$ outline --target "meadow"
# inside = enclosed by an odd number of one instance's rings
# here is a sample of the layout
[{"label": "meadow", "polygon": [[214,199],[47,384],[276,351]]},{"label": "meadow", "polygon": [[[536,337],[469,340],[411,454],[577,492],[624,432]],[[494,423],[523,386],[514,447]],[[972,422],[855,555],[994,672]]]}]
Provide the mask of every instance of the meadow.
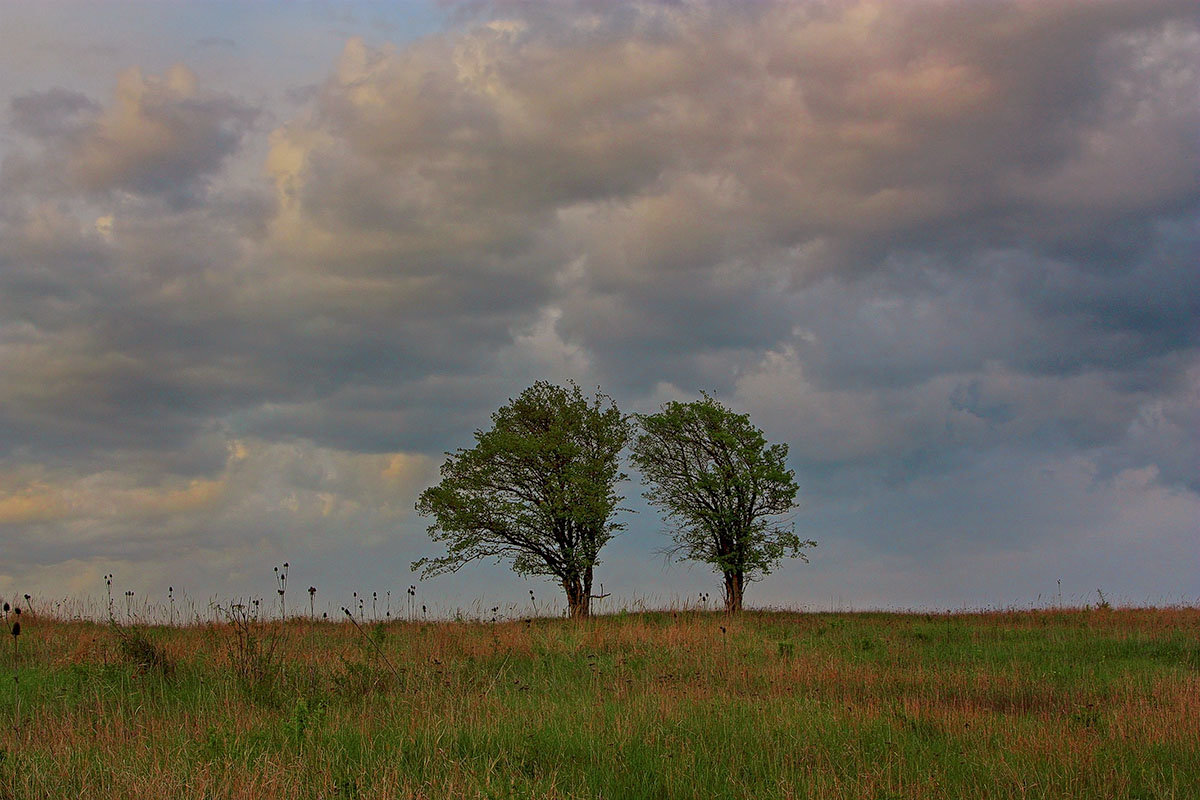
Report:
[{"label": "meadow", "polygon": [[959,614],[746,612],[735,617],[696,610],[614,614],[579,620],[536,618],[491,622],[259,621],[235,607],[220,620],[181,625],[119,624],[24,614],[19,638],[7,636],[0,662],[8,676],[0,696],[0,798],[797,798],[1200,798],[1200,609],[1066,609]]}]

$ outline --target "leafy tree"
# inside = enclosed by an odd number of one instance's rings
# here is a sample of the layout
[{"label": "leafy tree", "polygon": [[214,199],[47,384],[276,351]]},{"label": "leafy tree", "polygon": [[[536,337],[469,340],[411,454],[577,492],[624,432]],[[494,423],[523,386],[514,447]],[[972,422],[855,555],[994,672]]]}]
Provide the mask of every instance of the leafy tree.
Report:
[{"label": "leafy tree", "polygon": [[667,402],[658,414],[636,415],[640,428],[633,445],[633,459],[651,488],[644,494],[652,504],[664,510],[672,528],[674,546],[667,551],[684,559],[707,563],[723,575],[726,609],[731,612],[741,611],[745,584],[769,573],[784,556],[798,556],[806,561],[802,548],[816,545],[816,541],[799,539],[793,528],[777,518],[795,508],[796,485],[793,471],[786,467],[787,444],[768,444],[761,430],[752,425],[747,415],[734,413],[706,394],[702,400],[687,403]]},{"label": "leafy tree", "polygon": [[589,615],[593,574],[601,548],[623,525],[610,520],[623,497],[616,493],[615,485],[628,477],[620,471],[619,455],[632,436],[632,425],[607,396],[598,392],[593,400],[585,398],[576,384],[569,389],[539,381],[493,414],[491,430],[475,432],[476,446],[450,454],[441,468],[442,482],[423,491],[416,504],[418,512],[435,520],[428,530],[432,540],[448,544],[446,556],[414,562],[413,569],[421,568],[424,576],[456,571],[466,563],[483,558],[509,559],[518,574],[554,576],[565,589],[571,617]]}]

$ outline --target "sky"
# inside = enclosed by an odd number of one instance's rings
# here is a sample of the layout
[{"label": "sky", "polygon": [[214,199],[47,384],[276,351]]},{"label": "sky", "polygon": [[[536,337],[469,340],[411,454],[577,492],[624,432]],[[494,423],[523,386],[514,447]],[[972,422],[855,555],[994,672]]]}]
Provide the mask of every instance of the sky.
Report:
[{"label": "sky", "polygon": [[[631,414],[708,392],[787,445],[800,490],[794,524],[819,546],[747,589],[751,607],[953,609],[1112,602],[1140,605],[1200,602],[1200,18],[1191,0],[816,2],[127,3],[0,0],[0,595],[87,599],[113,588],[152,601],[274,595],[273,567],[289,562],[292,597],[314,584],[326,609],[374,594],[399,606],[410,584],[432,612],[561,605],[557,587],[488,562],[419,582],[410,562],[437,552],[413,506],[448,452],[469,445],[494,410],[538,379],[600,388]],[[596,579],[612,596],[599,609],[689,603],[720,588],[709,568],[665,561],[666,528],[630,468],[625,532],[604,549]]]}]

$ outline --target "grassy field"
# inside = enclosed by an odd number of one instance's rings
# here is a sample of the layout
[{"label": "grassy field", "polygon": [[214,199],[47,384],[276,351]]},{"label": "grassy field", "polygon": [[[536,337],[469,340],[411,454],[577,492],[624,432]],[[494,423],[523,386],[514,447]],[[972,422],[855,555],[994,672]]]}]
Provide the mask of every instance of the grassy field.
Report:
[{"label": "grassy field", "polygon": [[[1200,798],[1200,609],[1045,611],[947,615],[747,613],[735,619],[711,612],[624,614],[578,622],[542,619],[494,623],[279,623],[133,627],[24,617],[15,658],[19,682],[9,674],[0,698],[0,798],[348,798],[539,797],[637,798]],[[13,667],[12,636],[6,636],[0,666]]]}]

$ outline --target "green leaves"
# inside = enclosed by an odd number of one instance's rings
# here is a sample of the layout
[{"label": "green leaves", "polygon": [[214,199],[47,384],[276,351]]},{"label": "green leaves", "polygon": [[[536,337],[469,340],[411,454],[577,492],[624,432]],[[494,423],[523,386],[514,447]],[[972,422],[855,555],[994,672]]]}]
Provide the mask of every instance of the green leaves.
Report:
[{"label": "green leaves", "polygon": [[426,576],[452,571],[475,559],[493,557],[510,560],[519,574],[550,575],[566,582],[586,577],[587,586],[601,546],[622,526],[611,519],[623,497],[617,494],[614,486],[628,477],[620,469],[620,455],[632,433],[631,425],[608,397],[598,392],[590,401],[574,383],[569,389],[540,381],[492,414],[492,429],[475,431],[476,446],[449,454],[441,469],[442,481],[421,494],[416,505],[418,512],[435,520],[428,530],[433,540],[447,543],[447,555],[414,563]]},{"label": "green leaves", "polygon": [[740,594],[743,583],[766,574],[785,556],[801,556],[801,550],[816,543],[798,538],[792,526],[776,519],[794,509],[797,489],[793,471],[786,466],[787,444],[768,444],[762,432],[751,423],[747,415],[734,413],[706,394],[702,400],[687,403],[667,402],[657,414],[636,415],[641,430],[633,444],[633,460],[650,486],[644,494],[651,503],[664,511],[673,527],[674,551],[682,558],[712,564]]},{"label": "green leaves", "polygon": [[632,457],[648,484],[646,499],[664,511],[673,528],[674,552],[682,558],[708,563],[725,576],[727,604],[739,609],[744,584],[770,572],[784,556],[804,557],[802,550],[817,543],[799,538],[792,525],[779,518],[794,509],[797,485],[787,464],[787,444],[769,444],[747,415],[734,413],[709,396],[691,403],[668,402],[657,414],[636,415],[640,433],[605,394],[598,393],[588,400],[574,383],[567,388],[540,381],[492,414],[492,428],[475,432],[476,446],[447,455],[440,483],[423,491],[416,504],[418,512],[435,520],[428,530],[433,541],[446,543],[446,555],[413,563],[425,577],[453,571],[479,558],[507,559],[518,574],[554,576],[561,581],[573,612],[586,613],[593,573],[602,547],[624,525],[612,521],[622,499],[614,487],[628,478],[620,469],[620,453],[633,438]]}]

